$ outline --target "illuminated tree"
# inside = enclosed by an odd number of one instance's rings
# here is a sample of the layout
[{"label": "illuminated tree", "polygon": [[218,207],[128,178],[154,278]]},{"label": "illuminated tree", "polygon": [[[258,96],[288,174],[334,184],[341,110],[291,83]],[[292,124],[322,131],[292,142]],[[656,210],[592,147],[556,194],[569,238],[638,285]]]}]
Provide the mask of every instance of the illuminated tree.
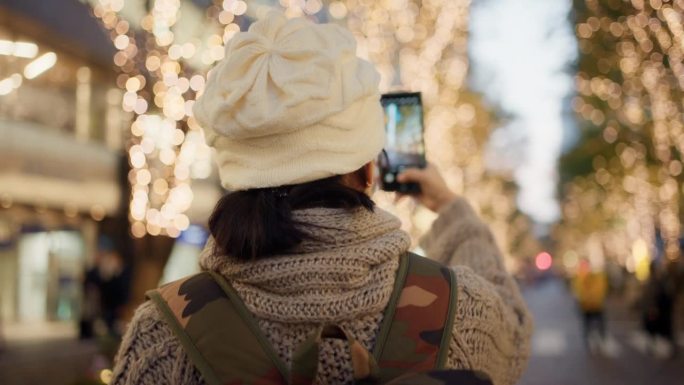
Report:
[{"label": "illuminated tree", "polygon": [[682,158],[684,151],[684,125],[682,118],[684,111],[684,31],[683,27],[684,1],[640,0],[575,0],[576,32],[579,40],[580,56],[576,81],[578,95],[573,101],[573,107],[583,123],[582,139],[579,147],[565,156],[561,163],[565,194],[563,203],[564,221],[555,233],[565,250],[585,247],[585,251],[617,258],[631,270],[647,262],[656,250],[644,252],[643,244],[654,245],[658,231],[662,235],[665,255],[671,259],[678,258],[683,203]]},{"label": "illuminated tree", "polygon": [[108,31],[114,45],[119,50],[112,59],[120,72],[116,83],[123,90],[122,109],[132,116],[127,147],[129,162],[130,201],[129,207],[130,232],[136,240],[135,277],[133,287],[133,304],[142,300],[145,290],[157,286],[176,237],[191,224],[186,213],[193,201],[192,179],[204,179],[211,173],[210,150],[205,143],[200,127],[192,116],[192,104],[204,88],[206,68],[224,57],[224,43],[241,29],[234,21],[246,12],[247,4],[242,1],[230,1],[208,9],[207,13],[211,20],[200,37],[179,33],[177,25],[182,15],[204,21],[207,16],[204,11],[191,3],[178,0],[148,0],[144,1],[102,0],[89,0],[93,8],[93,13]]}]

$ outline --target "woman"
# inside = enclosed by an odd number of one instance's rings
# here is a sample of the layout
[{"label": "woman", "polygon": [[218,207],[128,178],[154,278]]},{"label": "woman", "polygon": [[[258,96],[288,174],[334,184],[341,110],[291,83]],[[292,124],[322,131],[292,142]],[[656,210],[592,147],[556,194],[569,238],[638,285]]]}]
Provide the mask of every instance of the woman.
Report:
[{"label": "woman", "polygon": [[[333,323],[344,329],[366,349],[371,351],[392,292],[400,260],[411,244],[396,218],[375,207],[369,196],[373,183],[373,162],[384,145],[383,115],[378,92],[379,76],[370,63],[356,57],[354,36],[334,24],[315,25],[303,19],[288,19],[274,12],[231,40],[224,59],[210,74],[207,87],[193,111],[205,130],[208,142],[216,151],[222,185],[231,192],[221,199],[208,222],[213,239],[200,257],[201,269],[217,273],[230,283],[283,363],[290,367],[296,350],[318,325]],[[506,271],[491,233],[466,202],[450,192],[434,167],[405,171],[399,181],[420,183],[422,190],[419,201],[440,215],[421,244],[429,257],[453,268],[458,294],[448,347],[446,367],[484,371],[496,385],[515,384],[528,358],[531,319],[513,279]],[[137,310],[120,347],[112,384],[204,384],[204,380],[156,306],[148,301]],[[348,348],[339,338],[322,340],[316,382],[322,384],[351,384],[354,374]]]}]

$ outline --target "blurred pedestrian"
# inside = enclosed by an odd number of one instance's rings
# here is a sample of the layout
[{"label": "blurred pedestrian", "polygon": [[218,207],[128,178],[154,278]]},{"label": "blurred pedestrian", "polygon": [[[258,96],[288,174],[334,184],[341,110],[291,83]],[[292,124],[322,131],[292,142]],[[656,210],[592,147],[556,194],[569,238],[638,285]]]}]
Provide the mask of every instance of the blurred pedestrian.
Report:
[{"label": "blurred pedestrian", "polygon": [[96,269],[88,269],[84,277],[83,288],[83,293],[81,305],[81,311],[79,323],[79,338],[84,339],[89,339],[95,337],[96,334],[95,329],[100,313],[100,294],[99,281]]},{"label": "blurred pedestrian", "polygon": [[598,336],[599,347],[603,346],[606,338],[605,303],[608,291],[608,279],[606,273],[601,270],[592,271],[590,262],[586,259],[582,259],[579,264],[577,273],[573,281],[573,289],[581,315],[583,335],[586,346],[593,351],[597,349],[592,341],[595,341],[594,336]]},{"label": "blurred pedestrian", "polygon": [[303,18],[289,19],[274,11],[231,39],[225,59],[213,69],[202,97],[195,103],[194,112],[216,152],[222,184],[230,192],[221,199],[208,221],[212,238],[199,259],[203,272],[148,293],[151,299],[138,308],[123,340],[111,384],[295,383],[348,384],[379,376],[389,379],[421,369],[448,368],[490,377],[496,385],[514,384],[520,377],[530,350],[531,318],[514,279],[505,271],[502,257],[490,231],[465,200],[453,194],[435,167],[407,170],[398,177],[401,183],[415,182],[421,186],[420,203],[440,214],[421,245],[431,260],[408,253],[411,242],[397,218],[376,207],[370,196],[374,182],[374,162],[385,144],[382,107],[379,102],[379,76],[371,64],[357,57],[354,36],[336,24],[314,24]]},{"label": "blurred pedestrian", "polygon": [[119,323],[123,308],[128,298],[128,288],[129,282],[123,261],[110,238],[103,236],[99,241],[95,264],[85,275],[83,289],[84,291],[80,324],[80,338],[91,338],[97,335],[97,322],[102,322],[105,328],[105,334],[114,337],[119,337],[121,333]]},{"label": "blurred pedestrian", "polygon": [[663,340],[667,343],[667,351],[663,355],[675,356],[677,352],[677,345],[676,334],[674,328],[674,306],[678,289],[678,281],[677,266],[673,263],[663,264],[653,261],[651,265],[649,278],[645,287],[643,299],[642,325],[645,332],[649,335],[651,348],[655,354],[660,354],[657,347],[659,338]]}]

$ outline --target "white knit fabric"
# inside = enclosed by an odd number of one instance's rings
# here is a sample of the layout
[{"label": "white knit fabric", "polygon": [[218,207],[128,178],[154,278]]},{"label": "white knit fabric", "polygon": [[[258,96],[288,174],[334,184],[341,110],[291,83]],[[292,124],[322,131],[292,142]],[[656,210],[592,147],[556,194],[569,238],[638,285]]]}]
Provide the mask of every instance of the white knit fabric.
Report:
[{"label": "white knit fabric", "polygon": [[225,58],[210,73],[206,89],[195,105],[193,114],[203,127],[209,144],[215,149],[222,183],[229,191],[294,184],[352,172],[376,157],[385,143],[382,108],[379,102],[379,75],[372,65],[356,56],[356,43],[351,33],[334,24],[315,24],[303,18],[288,19],[278,12],[270,12],[267,17],[252,24],[248,32],[237,33],[227,46]]}]

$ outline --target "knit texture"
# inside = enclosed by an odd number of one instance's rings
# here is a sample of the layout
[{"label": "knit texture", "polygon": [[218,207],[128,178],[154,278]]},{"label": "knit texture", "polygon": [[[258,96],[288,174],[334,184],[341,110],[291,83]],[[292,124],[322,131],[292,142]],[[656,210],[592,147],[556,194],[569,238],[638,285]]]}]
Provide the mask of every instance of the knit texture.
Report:
[{"label": "knit texture", "polygon": [[356,40],[350,32],[335,24],[315,24],[304,18],[287,19],[282,13],[272,11],[263,19],[252,24],[247,32],[238,32],[228,43],[225,57],[209,74],[206,88],[193,108],[194,115],[204,129],[208,143],[215,149],[222,185],[229,190],[240,190],[302,183],[335,175],[341,175],[357,170],[377,156],[384,145],[383,115],[378,87],[380,78],[372,64],[356,56]]},{"label": "knit texture", "polygon": [[[409,238],[399,227],[398,219],[379,209],[372,213],[365,210],[311,209],[297,212],[298,219],[316,225],[308,228],[318,239],[305,242],[292,253],[247,263],[212,254],[210,244],[201,257],[201,268],[219,272],[232,283],[250,311],[257,317],[260,327],[286,365],[290,365],[294,350],[312,331],[317,323],[327,321],[338,322],[369,350],[373,348],[377,332],[392,290],[399,257],[409,248]],[[452,266],[456,272],[458,297],[453,337],[449,347],[448,367],[479,370],[489,374],[496,385],[514,384],[519,378],[528,358],[532,321],[513,278],[505,272],[499,251],[487,226],[482,223],[465,201],[459,199],[442,211],[422,243],[429,256]],[[155,384],[161,383],[198,385],[205,384],[153,304],[147,302],[138,309],[126,333],[117,357],[112,385]],[[325,339],[321,349],[317,384],[352,384],[351,362],[346,346],[341,340]]]}]

